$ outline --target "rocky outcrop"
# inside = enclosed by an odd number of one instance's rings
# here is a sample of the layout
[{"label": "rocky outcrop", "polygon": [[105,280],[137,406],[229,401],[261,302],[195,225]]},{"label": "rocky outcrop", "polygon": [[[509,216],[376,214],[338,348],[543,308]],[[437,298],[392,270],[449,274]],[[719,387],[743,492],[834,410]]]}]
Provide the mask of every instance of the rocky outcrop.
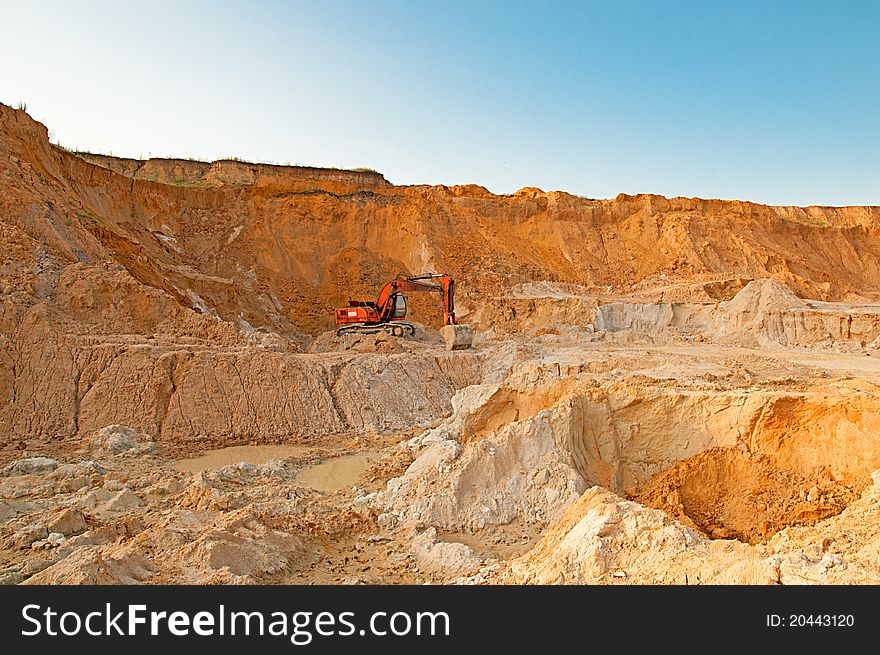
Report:
[{"label": "rocky outcrop", "polygon": [[480,380],[482,356],[477,353],[404,353],[397,355],[303,355],[245,343],[235,347],[223,347],[195,338],[169,343],[168,337],[154,339],[138,337],[97,338],[65,332],[48,309],[33,308],[14,337],[12,395],[0,409],[1,437],[8,439],[45,435],[84,436],[109,424],[120,423],[165,442],[297,438],[353,430],[399,430],[441,419],[451,411],[450,399],[457,389]]}]

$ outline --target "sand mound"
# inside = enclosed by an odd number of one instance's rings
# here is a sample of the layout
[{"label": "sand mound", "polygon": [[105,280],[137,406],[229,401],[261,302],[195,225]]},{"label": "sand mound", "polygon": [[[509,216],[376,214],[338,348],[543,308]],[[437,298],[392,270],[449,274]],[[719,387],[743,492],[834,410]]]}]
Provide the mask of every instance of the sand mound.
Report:
[{"label": "sand mound", "polygon": [[764,279],[751,281],[729,301],[724,306],[725,310],[732,315],[751,314],[760,315],[798,308],[804,308],[808,305],[793,293],[787,286],[773,279]]},{"label": "sand mound", "polygon": [[[819,550],[808,553],[785,549],[768,555],[738,541],[710,540],[671,518],[667,513],[627,501],[600,487],[593,487],[572,505],[563,517],[528,554],[506,563],[486,566],[469,583],[544,584],[739,584],[876,583],[879,579],[869,568],[861,566],[856,556],[850,563],[837,555]],[[876,518],[873,492],[855,512]]]},{"label": "sand mound", "polygon": [[129,455],[149,454],[156,452],[156,445],[149,436],[123,425],[111,425],[97,431],[90,436],[84,451],[95,456],[124,454]]}]

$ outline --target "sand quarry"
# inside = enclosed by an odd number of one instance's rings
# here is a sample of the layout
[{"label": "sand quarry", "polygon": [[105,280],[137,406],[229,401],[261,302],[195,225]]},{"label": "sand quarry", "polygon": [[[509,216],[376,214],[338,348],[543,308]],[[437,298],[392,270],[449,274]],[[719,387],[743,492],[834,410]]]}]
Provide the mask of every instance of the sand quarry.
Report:
[{"label": "sand quarry", "polygon": [[[378,173],[249,164],[236,161],[133,160],[70,152],[50,144],[46,128],[21,111],[0,105],[0,583],[516,584],[878,584],[880,571],[880,207],[771,207],[742,202],[637,195],[595,200],[531,188],[500,197],[479,186],[394,186]],[[410,297],[415,336],[334,335],[331,311],[352,297],[370,299],[394,274],[450,272],[458,283],[457,314],[475,333],[472,349],[449,352],[439,335],[440,311],[435,297]]]}]

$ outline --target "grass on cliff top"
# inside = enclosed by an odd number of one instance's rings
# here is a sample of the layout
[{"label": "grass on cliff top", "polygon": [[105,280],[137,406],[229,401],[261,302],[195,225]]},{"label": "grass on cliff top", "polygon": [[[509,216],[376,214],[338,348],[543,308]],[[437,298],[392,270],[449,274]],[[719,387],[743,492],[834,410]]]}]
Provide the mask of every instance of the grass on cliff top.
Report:
[{"label": "grass on cliff top", "polygon": [[263,165],[287,167],[305,168],[319,170],[331,170],[345,172],[354,172],[375,174],[380,175],[379,171],[372,168],[366,167],[345,168],[330,166],[315,166],[297,162],[283,161],[271,161],[255,162],[246,160],[236,156],[224,157],[217,161],[229,161],[252,165]]},{"label": "grass on cliff top", "polygon": [[[235,156],[221,157],[218,161],[228,161],[251,165],[256,165],[305,168],[317,170],[330,170],[344,172],[351,172],[381,175],[376,169],[365,167],[346,168],[330,166],[315,166],[296,162],[282,161],[270,161],[254,162]],[[210,164],[211,162],[192,157],[177,156],[173,157],[151,157],[144,158],[142,154],[138,158],[117,156],[111,151],[106,153],[94,152],[67,147],[59,142],[52,142],[52,145],[61,150],[80,157],[109,157],[121,159],[130,159],[138,161],[146,161],[147,159],[187,161],[197,163]]]}]

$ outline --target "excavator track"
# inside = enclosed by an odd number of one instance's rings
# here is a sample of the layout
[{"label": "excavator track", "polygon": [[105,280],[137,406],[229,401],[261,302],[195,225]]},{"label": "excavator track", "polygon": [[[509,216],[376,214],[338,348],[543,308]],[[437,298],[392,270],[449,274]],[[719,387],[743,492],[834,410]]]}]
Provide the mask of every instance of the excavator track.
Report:
[{"label": "excavator track", "polygon": [[408,333],[411,336],[415,334],[415,326],[406,322],[396,321],[392,323],[362,324],[352,324],[336,329],[336,336],[342,336],[346,334],[375,334],[381,332],[385,332],[392,335],[401,337]]}]

